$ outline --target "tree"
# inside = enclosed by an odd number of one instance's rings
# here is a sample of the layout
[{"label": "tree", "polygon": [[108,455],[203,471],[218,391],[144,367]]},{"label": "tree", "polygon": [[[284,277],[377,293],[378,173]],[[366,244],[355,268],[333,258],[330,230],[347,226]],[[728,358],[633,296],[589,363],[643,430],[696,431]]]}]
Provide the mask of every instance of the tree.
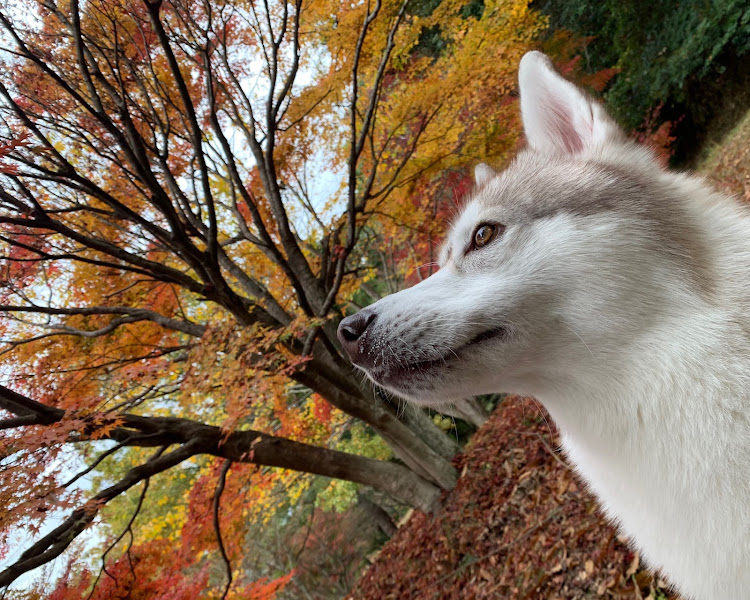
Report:
[{"label": "tree", "polygon": [[[481,16],[463,14],[461,2],[445,0],[430,15],[411,10],[406,0],[357,3],[151,0],[27,1],[25,11],[0,10],[7,45],[0,87],[0,242],[4,249],[0,310],[5,313],[4,386],[0,388],[0,408],[9,414],[0,423],[0,503],[9,509],[2,515],[0,544],[21,523],[36,529],[50,511],[67,510],[69,515],[0,574],[0,586],[61,554],[113,498],[198,455],[308,472],[370,485],[408,504],[427,509],[457,478],[449,460],[457,448],[420,410],[403,411],[359,380],[342,354],[335,333],[342,306],[372,270],[365,260],[372,240],[404,225],[423,228],[430,199],[407,201],[410,194],[439,187],[438,171],[473,159],[500,156],[516,143],[513,126],[500,136],[504,118],[514,123],[511,101],[515,65],[543,23],[522,1],[486,2]],[[367,424],[390,445],[398,462],[368,459],[310,443],[310,428],[299,419],[284,425],[298,395],[305,407],[323,401]],[[86,500],[79,478],[130,448],[158,449]],[[87,447],[90,464],[65,482],[58,466],[81,456],[69,448]],[[342,180],[327,185],[325,203],[313,189],[321,183],[311,170],[324,161]],[[426,31],[438,31],[445,41],[441,52],[423,52]]]}]

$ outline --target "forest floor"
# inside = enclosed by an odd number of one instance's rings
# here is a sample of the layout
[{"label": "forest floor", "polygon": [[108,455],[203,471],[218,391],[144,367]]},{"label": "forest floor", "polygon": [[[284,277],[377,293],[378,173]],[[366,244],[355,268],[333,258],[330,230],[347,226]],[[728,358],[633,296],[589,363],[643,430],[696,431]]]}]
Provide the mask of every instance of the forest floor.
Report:
[{"label": "forest floor", "polygon": [[750,204],[750,110],[745,116],[723,141],[708,150],[707,157],[699,167],[700,172],[708,177],[721,189],[726,192],[737,196]]},{"label": "forest floor", "polygon": [[[587,599],[591,598],[677,600],[665,582],[644,569],[638,556],[602,516],[593,497],[588,494],[559,451],[559,435],[541,407],[532,400],[509,396],[454,461],[461,475],[456,488],[444,496],[442,507],[432,516],[416,511],[384,547],[348,598],[352,600],[376,600]],[[726,138],[709,151],[699,170],[723,189],[750,202],[750,112]]]}]

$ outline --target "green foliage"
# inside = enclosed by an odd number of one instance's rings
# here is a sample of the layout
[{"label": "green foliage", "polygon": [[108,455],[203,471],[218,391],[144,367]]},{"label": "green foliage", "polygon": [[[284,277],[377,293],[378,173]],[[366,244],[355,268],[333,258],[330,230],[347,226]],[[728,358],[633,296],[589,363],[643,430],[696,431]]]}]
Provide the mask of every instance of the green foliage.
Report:
[{"label": "green foliage", "polygon": [[[422,29],[413,53],[416,57],[427,56],[437,58],[445,52],[449,45],[448,34],[440,24]],[[443,0],[415,0],[408,7],[409,13],[417,17],[430,17]],[[472,18],[480,19],[484,11],[484,0],[470,0],[459,9],[458,14],[464,19]]]},{"label": "green foliage", "polygon": [[[133,515],[138,513],[133,525],[137,539],[167,538],[174,540],[179,535],[184,523],[188,494],[200,475],[200,471],[208,462],[205,457],[194,457],[173,471],[157,474],[151,479],[147,493],[147,502],[141,504],[142,485],[135,486],[103,507],[101,511],[101,522],[113,537],[123,533]],[[97,490],[121,478],[127,464],[137,465],[147,453],[142,449],[132,448],[125,451],[129,456],[124,456],[120,462],[110,464],[102,470],[101,476],[93,481]]]},{"label": "green foliage", "polygon": [[411,14],[420,17],[425,17],[430,16],[441,2],[443,0],[412,0],[407,7],[407,11]]},{"label": "green foliage", "polygon": [[[380,460],[389,460],[392,456],[392,452],[389,446],[367,426],[362,423],[354,423],[344,433],[335,448],[338,450]],[[351,482],[340,480],[331,480],[326,488],[319,493],[316,500],[316,505],[324,511],[333,511],[341,513],[353,506],[356,502],[359,486]]]},{"label": "green foliage", "polygon": [[343,480],[331,480],[329,485],[318,495],[316,505],[324,511],[341,513],[355,504],[357,493],[357,485]]},{"label": "green foliage", "polygon": [[604,0],[539,0],[533,5],[550,16],[550,30],[569,29],[580,35],[594,37],[586,53],[587,69],[594,70],[615,66],[621,71],[606,94],[607,103],[614,114],[626,127],[637,128],[654,107],[663,104],[670,108],[672,118],[684,111],[689,122],[705,122],[711,109],[695,84],[706,84],[718,78],[750,50],[750,7],[745,0],[663,2]]},{"label": "green foliage", "polygon": [[480,19],[484,11],[484,0],[471,0],[465,5],[464,5],[460,11],[461,16],[464,18],[470,18]]}]

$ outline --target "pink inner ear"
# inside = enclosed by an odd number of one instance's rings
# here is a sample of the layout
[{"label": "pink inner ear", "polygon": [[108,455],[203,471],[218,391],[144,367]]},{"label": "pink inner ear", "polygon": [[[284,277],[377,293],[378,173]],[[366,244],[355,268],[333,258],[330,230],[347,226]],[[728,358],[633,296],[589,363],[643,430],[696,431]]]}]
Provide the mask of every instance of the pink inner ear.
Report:
[{"label": "pink inner ear", "polygon": [[552,95],[550,95],[547,100],[543,116],[547,132],[554,146],[563,147],[567,153],[577,153],[583,151],[583,142],[572,121],[572,116],[570,107],[564,102]]}]

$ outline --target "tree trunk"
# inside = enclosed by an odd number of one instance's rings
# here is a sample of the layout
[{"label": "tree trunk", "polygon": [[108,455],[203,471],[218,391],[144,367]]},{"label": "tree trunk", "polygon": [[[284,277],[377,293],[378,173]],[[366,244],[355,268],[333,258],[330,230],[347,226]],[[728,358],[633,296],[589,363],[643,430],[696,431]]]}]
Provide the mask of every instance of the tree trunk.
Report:
[{"label": "tree trunk", "polygon": [[335,406],[350,415],[360,419],[367,423],[388,442],[397,457],[416,473],[444,489],[451,489],[456,485],[457,473],[449,461],[434,450],[406,425],[399,420],[388,405],[360,396],[349,395],[321,377],[308,368],[294,375],[295,379],[320,394]]},{"label": "tree trunk", "polygon": [[387,511],[377,504],[372,501],[362,494],[358,494],[357,499],[359,504],[368,515],[388,538],[392,537],[398,529],[396,525],[391,518]]},{"label": "tree trunk", "polygon": [[[337,388],[357,399],[367,412],[373,413],[380,409],[384,409],[392,414],[409,429],[412,435],[420,439],[427,448],[449,462],[460,449],[459,445],[435,425],[426,413],[420,408],[408,403],[399,407],[399,401],[395,401],[367,382],[356,383],[359,375],[339,353],[341,349],[338,341],[335,337],[335,323],[339,322],[335,318],[328,325],[333,324],[331,332],[324,326],[321,339],[330,343],[330,348],[324,343],[315,346],[315,362],[308,366]],[[361,415],[354,415],[368,423],[385,438],[399,457],[423,476],[430,478],[437,483],[443,475],[436,475],[434,471],[444,473],[447,468],[440,460],[433,466],[420,463],[432,461],[426,455],[420,458],[413,453],[419,452],[414,441],[407,442],[396,432],[384,433],[380,425]],[[334,405],[351,414],[349,410],[338,406],[336,398],[330,398],[327,393],[320,390],[319,392]],[[405,450],[405,446],[412,447],[411,451]]]},{"label": "tree trunk", "polygon": [[300,443],[255,432],[233,432],[227,439],[225,443],[221,443],[221,434],[218,429],[211,444],[211,454],[238,461],[249,452],[254,463],[321,475],[367,485],[384,492],[397,501],[428,512],[434,509],[439,499],[440,489],[404,466],[395,463],[377,460]]},{"label": "tree trunk", "polygon": [[[447,434],[435,425],[431,418],[427,415],[423,409],[414,405],[407,403],[397,414],[400,420],[406,424],[410,429],[431,447],[434,451],[447,460],[451,460],[460,450],[459,444]],[[382,398],[382,394],[377,395]]]},{"label": "tree trunk", "polygon": [[477,400],[471,398],[457,401],[448,405],[441,407],[440,411],[447,415],[459,418],[479,428],[486,422],[489,417],[489,413],[484,408]]}]

